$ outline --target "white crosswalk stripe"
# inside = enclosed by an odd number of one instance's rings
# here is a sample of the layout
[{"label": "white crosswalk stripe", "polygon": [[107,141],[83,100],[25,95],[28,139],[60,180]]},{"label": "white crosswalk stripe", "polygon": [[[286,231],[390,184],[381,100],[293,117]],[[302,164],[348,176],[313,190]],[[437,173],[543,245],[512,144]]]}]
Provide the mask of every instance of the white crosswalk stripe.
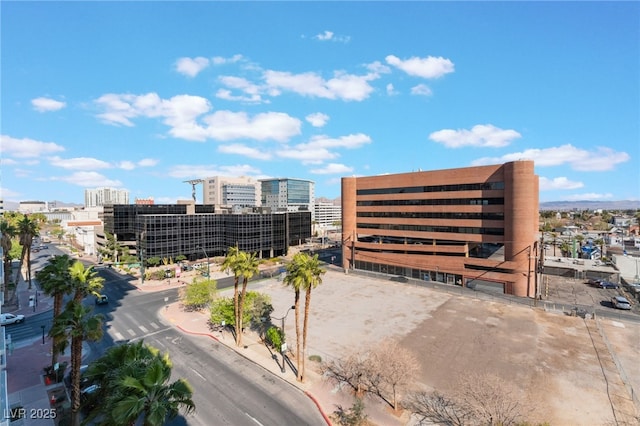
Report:
[{"label": "white crosswalk stripe", "polygon": [[136,334],[134,330],[132,329],[128,329],[127,331],[131,336],[135,336]]},{"label": "white crosswalk stripe", "polygon": [[157,323],[151,322],[150,324],[153,328],[157,330],[158,329],[160,328],[159,325],[155,324]]},{"label": "white crosswalk stripe", "polygon": [[140,331],[141,329],[144,333],[148,333],[149,331],[148,329],[141,325],[139,327]]},{"label": "white crosswalk stripe", "polygon": [[116,338],[116,340],[125,340],[123,335],[118,332],[114,332],[114,334]]}]

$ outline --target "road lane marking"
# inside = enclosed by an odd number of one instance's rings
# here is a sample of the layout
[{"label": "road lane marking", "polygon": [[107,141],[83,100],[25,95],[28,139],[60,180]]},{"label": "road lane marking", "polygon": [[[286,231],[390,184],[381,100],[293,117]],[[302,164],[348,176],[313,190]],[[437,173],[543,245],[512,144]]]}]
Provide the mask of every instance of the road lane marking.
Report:
[{"label": "road lane marking", "polygon": [[116,340],[121,341],[121,340],[125,340],[123,335],[118,332],[114,332],[114,334],[116,338]]},{"label": "road lane marking", "polygon": [[197,371],[194,369],[190,367],[191,370],[202,379],[205,381],[206,381],[208,380]]},{"label": "road lane marking", "polygon": [[144,333],[148,333],[149,331],[148,329],[141,325],[139,327],[140,331],[141,329]]},{"label": "road lane marking", "polygon": [[153,328],[157,330],[158,328],[159,330],[159,325],[155,324],[157,323],[151,322],[150,324]]},{"label": "road lane marking", "polygon": [[128,329],[127,332],[132,336],[136,336],[136,334],[133,329]]},{"label": "road lane marking", "polygon": [[261,426],[265,426],[261,423],[256,419],[249,414],[245,412],[246,415],[257,424]]}]

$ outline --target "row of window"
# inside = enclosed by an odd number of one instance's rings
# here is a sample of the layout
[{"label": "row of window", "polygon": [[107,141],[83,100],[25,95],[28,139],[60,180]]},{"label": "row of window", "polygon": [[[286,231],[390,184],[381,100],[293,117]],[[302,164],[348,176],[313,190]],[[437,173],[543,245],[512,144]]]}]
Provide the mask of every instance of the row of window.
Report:
[{"label": "row of window", "polygon": [[403,187],[367,189],[356,190],[357,195],[375,195],[392,194],[415,193],[438,192],[468,191],[479,190],[504,190],[504,182],[482,182],[480,183],[457,184],[425,186]]},{"label": "row of window", "polygon": [[357,228],[362,229],[398,230],[401,231],[428,232],[435,233],[433,232],[467,234],[493,235],[500,236],[504,235],[504,228],[478,227],[466,227],[444,226],[415,225],[397,224],[377,224],[357,223]]},{"label": "row of window", "polygon": [[504,220],[504,213],[500,212],[492,213],[480,212],[476,213],[464,212],[357,212],[357,217],[388,218],[417,219],[460,219],[483,220]]},{"label": "row of window", "polygon": [[427,199],[405,200],[360,200],[355,204],[358,206],[413,206],[436,205],[504,205],[504,200],[503,196],[498,198],[467,198],[445,199]]}]

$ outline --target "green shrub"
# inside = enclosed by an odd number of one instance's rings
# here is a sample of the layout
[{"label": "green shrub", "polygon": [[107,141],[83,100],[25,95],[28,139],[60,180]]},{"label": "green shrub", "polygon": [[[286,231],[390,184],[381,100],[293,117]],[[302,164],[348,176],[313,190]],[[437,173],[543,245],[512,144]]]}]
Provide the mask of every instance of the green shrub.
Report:
[{"label": "green shrub", "polygon": [[279,351],[284,341],[284,333],[280,328],[275,326],[271,326],[266,333],[266,340],[269,345]]},{"label": "green shrub", "polygon": [[322,360],[321,356],[317,355],[311,355],[307,358],[311,361],[321,363],[322,361]]},{"label": "green shrub", "polygon": [[199,311],[210,305],[210,303],[214,300],[216,293],[216,280],[204,280],[202,281],[195,281],[191,284],[187,285],[182,295],[182,303],[187,310],[194,310]]}]

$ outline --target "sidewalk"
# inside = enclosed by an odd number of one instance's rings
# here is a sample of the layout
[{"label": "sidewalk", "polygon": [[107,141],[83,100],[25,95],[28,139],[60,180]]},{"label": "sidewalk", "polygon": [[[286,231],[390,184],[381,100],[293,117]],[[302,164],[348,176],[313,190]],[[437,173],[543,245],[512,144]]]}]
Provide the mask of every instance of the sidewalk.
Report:
[{"label": "sidewalk", "polygon": [[[159,311],[159,315],[163,317],[172,325],[183,332],[188,334],[206,337],[217,341],[236,351],[240,355],[253,362],[277,377],[288,382],[302,391],[315,403],[325,420],[327,425],[331,426],[333,422],[329,418],[339,405],[346,409],[350,408],[354,401],[348,392],[341,392],[335,387],[325,382],[318,370],[320,364],[306,360],[305,382],[301,383],[296,380],[296,376],[290,365],[296,366],[296,360],[290,355],[284,374],[281,369],[283,363],[281,354],[274,351],[264,344],[255,332],[247,331],[243,336],[243,343],[241,347],[237,347],[233,336],[230,330],[222,332],[209,330],[208,321],[208,311],[198,312],[188,312],[182,309],[179,301],[168,305]],[[389,426],[398,426],[406,424],[408,418],[403,416],[399,418],[388,411],[376,401],[366,401],[368,420],[373,424]],[[146,281],[144,285],[138,285],[138,290],[146,292],[161,291],[170,288],[165,282],[151,281]],[[219,291],[219,297],[233,297],[233,288],[227,288]],[[212,279],[229,276],[223,272],[212,271]],[[250,290],[257,290],[255,282],[250,286]],[[183,286],[176,283],[172,281],[170,287]],[[277,279],[263,280],[272,283]]]},{"label": "sidewalk", "polygon": [[[60,384],[46,385],[43,376],[43,368],[51,363],[51,339],[46,335],[44,345],[41,337],[10,344],[7,354],[7,388],[9,408],[22,407],[26,410],[27,417],[10,423],[12,426],[49,425],[55,425],[54,419],[29,418],[28,413],[32,412],[51,413],[49,393],[60,387]],[[29,317],[53,309],[53,299],[36,288],[35,281],[32,276],[32,290],[20,273],[17,285],[17,306],[6,311],[12,313],[25,315],[27,322]],[[59,362],[70,361],[70,357],[67,353],[59,357]],[[4,328],[7,340],[11,333],[11,326]],[[30,300],[37,301],[34,306],[30,306]]]}]

